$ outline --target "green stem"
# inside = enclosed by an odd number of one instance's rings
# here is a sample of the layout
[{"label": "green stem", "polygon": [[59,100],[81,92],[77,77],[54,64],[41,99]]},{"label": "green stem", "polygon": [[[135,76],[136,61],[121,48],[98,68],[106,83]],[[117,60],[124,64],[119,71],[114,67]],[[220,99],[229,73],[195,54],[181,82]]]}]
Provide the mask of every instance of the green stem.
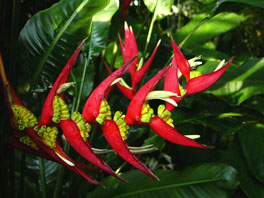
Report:
[{"label": "green stem", "polygon": [[190,39],[190,38],[195,32],[198,28],[210,19],[210,17],[208,17],[204,19],[191,31],[179,45],[178,47],[181,48],[186,42],[186,41]]},{"label": "green stem", "polygon": [[178,12],[178,16],[177,19],[178,17],[177,24],[177,29],[180,29],[181,27],[181,8],[180,4],[181,4],[180,0],[177,1],[177,6],[179,10]]},{"label": "green stem", "polygon": [[43,164],[43,159],[39,157],[38,156],[39,160],[39,166],[40,174],[40,178],[42,193],[42,197],[44,198],[48,197],[46,195],[46,185],[45,176],[45,172]]},{"label": "green stem", "polygon": [[158,2],[159,4],[159,0],[157,0],[155,6],[154,13],[152,17],[148,33],[145,46],[143,54],[143,60],[145,57],[145,53],[146,55],[147,50],[151,37],[153,29],[154,23],[156,21],[157,11],[156,13]]}]

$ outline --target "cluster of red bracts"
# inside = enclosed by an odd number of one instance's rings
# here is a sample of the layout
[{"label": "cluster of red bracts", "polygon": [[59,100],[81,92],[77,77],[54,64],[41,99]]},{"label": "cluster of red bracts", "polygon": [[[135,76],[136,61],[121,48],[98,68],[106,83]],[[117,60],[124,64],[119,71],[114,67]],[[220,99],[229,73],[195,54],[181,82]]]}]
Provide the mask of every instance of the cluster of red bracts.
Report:
[{"label": "cluster of red bracts", "polygon": [[[46,159],[56,161],[84,178],[92,184],[101,185],[98,181],[88,175],[84,170],[95,171],[97,170],[85,164],[78,163],[70,158],[63,149],[58,140],[58,127],[61,128],[65,137],[73,148],[83,157],[92,164],[103,170],[107,173],[125,182],[127,182],[118,175],[102,160],[93,152],[92,147],[88,139],[91,128],[91,124],[96,124],[100,126],[106,139],[115,152],[122,158],[135,167],[156,180],[158,179],[129,149],[126,141],[129,128],[129,125],[147,125],[157,134],[161,137],[176,144],[194,147],[205,148],[211,148],[203,145],[181,134],[174,128],[173,121],[170,116],[172,111],[175,107],[185,96],[205,90],[215,82],[224,72],[233,60],[230,60],[226,65],[215,71],[204,75],[197,75],[193,77],[189,63],[175,44],[171,39],[174,55],[171,64],[163,69],[137,91],[137,85],[142,79],[150,65],[157,50],[158,44],[153,53],[147,61],[142,67],[138,65],[138,51],[136,41],[132,29],[125,24],[125,36],[124,47],[120,38],[120,41],[122,54],[125,64],[110,75],[91,93],[84,106],[82,114],[75,112],[70,115],[68,108],[64,101],[64,93],[68,84],[66,83],[71,69],[80,51],[84,41],[78,47],[60,74],[52,87],[44,104],[39,122],[32,112],[26,108],[16,95],[12,87],[6,78],[2,59],[0,56],[0,72],[7,102],[10,114],[10,121],[15,133],[10,139],[11,144],[21,150]],[[108,91],[113,84],[116,84],[123,94],[131,100],[126,115],[119,111],[112,115],[111,109],[107,102]],[[166,101],[165,105],[159,105],[156,116],[153,109],[147,104],[150,99],[161,99]],[[132,88],[128,87],[123,81],[122,76],[128,70],[132,80]],[[164,91],[153,91],[155,86],[164,78]],[[186,86],[184,89],[179,82],[179,73],[186,79]]]}]

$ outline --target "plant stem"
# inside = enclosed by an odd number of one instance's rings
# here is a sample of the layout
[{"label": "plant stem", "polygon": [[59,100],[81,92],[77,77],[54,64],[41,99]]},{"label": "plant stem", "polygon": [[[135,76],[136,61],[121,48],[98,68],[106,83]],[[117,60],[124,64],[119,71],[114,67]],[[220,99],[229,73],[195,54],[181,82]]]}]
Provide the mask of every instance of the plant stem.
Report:
[{"label": "plant stem", "polygon": [[46,195],[46,185],[45,176],[45,172],[43,164],[43,159],[39,157],[38,156],[39,160],[39,166],[40,174],[40,178],[42,193],[42,197],[44,198],[48,197]]},{"label": "plant stem", "polygon": [[204,19],[191,31],[179,45],[178,47],[180,48],[185,44],[187,40],[189,40],[192,35],[194,34],[197,29],[207,21],[211,18],[209,17],[208,17]]},{"label": "plant stem", "polygon": [[86,72],[89,65],[90,55],[90,53],[91,43],[89,49],[88,58],[87,55],[88,54],[84,53],[85,62],[83,71],[82,75],[82,79],[81,81],[79,93],[77,99],[77,101],[75,109],[76,110],[80,109],[79,108],[81,97],[83,89],[85,78],[86,76]]},{"label": "plant stem", "polygon": [[145,53],[146,55],[147,50],[151,37],[153,29],[154,23],[156,21],[157,11],[156,13],[158,2],[159,4],[159,0],[157,0],[155,6],[154,13],[152,17],[148,33],[145,46],[143,54],[143,60],[145,57]]}]

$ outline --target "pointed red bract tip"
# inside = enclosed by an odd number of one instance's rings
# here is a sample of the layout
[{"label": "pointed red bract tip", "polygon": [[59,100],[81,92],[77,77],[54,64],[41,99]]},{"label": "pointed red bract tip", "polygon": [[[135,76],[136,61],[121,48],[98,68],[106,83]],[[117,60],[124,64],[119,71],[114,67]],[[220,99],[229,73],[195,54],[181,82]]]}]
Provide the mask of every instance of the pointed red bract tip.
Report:
[{"label": "pointed red bract tip", "polygon": [[105,124],[100,126],[102,129],[105,137],[107,141],[110,145],[115,151],[118,155],[133,166],[146,174],[151,177],[157,180],[159,180],[157,176],[156,176],[134,155],[130,152],[127,146],[124,141],[123,141],[118,127],[116,123],[112,120],[105,120]]},{"label": "pointed red bract tip", "polygon": [[156,46],[151,55],[148,59],[144,64],[142,67],[142,68],[135,72],[135,73],[132,79],[133,83],[133,84],[137,85],[143,78],[151,64],[154,58],[156,53],[161,41],[159,41]]},{"label": "pointed red bract tip", "polygon": [[[42,109],[42,112],[40,120],[38,124],[39,126],[46,125],[52,123],[53,111],[53,101],[56,94],[56,92],[60,85],[64,84],[67,80],[71,70],[74,64],[85,41],[84,39],[72,55],[71,57],[59,75],[52,87],[46,99]],[[61,95],[61,97],[63,97],[63,93],[59,95]]]},{"label": "pointed red bract tip", "polygon": [[[181,96],[179,85],[178,76],[178,68],[177,63],[175,57],[173,57],[171,64],[172,65],[169,69],[165,77],[164,84],[164,91],[169,91],[175,93],[179,96]],[[167,102],[166,103],[166,110],[171,111],[175,108],[175,106]],[[172,99],[177,103],[178,103],[183,99],[178,97],[172,96],[174,97],[169,97]]]},{"label": "pointed red bract tip", "polygon": [[171,142],[176,144],[181,145],[192,147],[202,148],[207,149],[211,149],[212,147],[207,146],[200,144],[195,141],[191,139],[186,137],[180,133],[174,128],[169,125],[160,118],[161,117],[156,116],[152,118],[149,124],[149,125],[154,132],[161,137]]},{"label": "pointed red bract tip", "polygon": [[222,75],[233,61],[233,58],[231,58],[226,65],[219,69],[219,70],[206,74],[190,79],[187,83],[186,88],[187,95],[195,94],[196,93],[203,91],[208,88],[216,82]]},{"label": "pointed red bract tip", "polygon": [[171,36],[171,41],[173,49],[174,55],[175,58],[178,66],[181,72],[186,79],[188,81],[190,77],[190,65],[188,61],[177,46],[174,41],[172,37]]}]

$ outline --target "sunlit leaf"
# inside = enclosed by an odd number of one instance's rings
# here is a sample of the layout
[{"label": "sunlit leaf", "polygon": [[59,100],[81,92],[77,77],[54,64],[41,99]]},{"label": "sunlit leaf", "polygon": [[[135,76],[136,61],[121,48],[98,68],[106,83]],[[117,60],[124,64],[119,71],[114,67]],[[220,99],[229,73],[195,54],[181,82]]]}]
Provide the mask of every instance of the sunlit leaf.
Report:
[{"label": "sunlit leaf", "polygon": [[[235,28],[241,24],[245,19],[244,17],[232,12],[221,12],[208,20],[199,27],[186,42],[183,46],[183,48],[193,47],[194,45],[201,44],[209,40],[218,35],[222,34]],[[177,31],[174,37],[177,42],[177,44],[185,39],[188,34],[203,20],[210,15],[202,14],[201,14],[193,18],[188,24],[187,24],[183,27]]]},{"label": "sunlit leaf", "polygon": [[144,0],[144,2],[147,7],[149,11],[153,13],[155,10],[155,5],[156,7],[156,19],[158,20],[162,19],[167,16],[171,13],[171,10],[174,0]]},{"label": "sunlit leaf", "polygon": [[263,78],[264,64],[264,58],[259,59],[253,59],[248,61],[236,70],[230,71],[226,71],[222,77],[211,87],[209,92],[227,101],[231,104],[236,105],[240,104],[247,99],[258,94],[264,93],[264,82]]}]

